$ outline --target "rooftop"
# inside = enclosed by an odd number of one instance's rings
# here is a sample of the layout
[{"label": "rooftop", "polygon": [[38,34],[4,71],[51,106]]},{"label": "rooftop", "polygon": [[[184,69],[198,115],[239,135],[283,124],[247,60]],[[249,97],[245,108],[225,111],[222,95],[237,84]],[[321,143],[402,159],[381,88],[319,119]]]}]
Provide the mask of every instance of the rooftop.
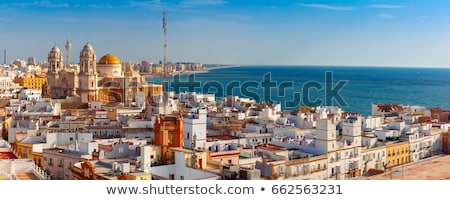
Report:
[{"label": "rooftop", "polygon": [[16,159],[15,155],[11,152],[0,152],[0,159]]},{"label": "rooftop", "polygon": [[416,162],[408,164],[402,166],[394,167],[393,169],[381,174],[369,177],[360,177],[357,179],[380,180],[386,180],[391,179],[396,180],[400,180],[404,179],[409,180],[439,180],[450,179],[450,173],[448,169],[450,162],[450,155],[443,155],[441,156],[433,157]]},{"label": "rooftop", "polygon": [[208,135],[208,138],[216,139],[221,140],[232,140],[239,139],[238,137],[226,135]]}]

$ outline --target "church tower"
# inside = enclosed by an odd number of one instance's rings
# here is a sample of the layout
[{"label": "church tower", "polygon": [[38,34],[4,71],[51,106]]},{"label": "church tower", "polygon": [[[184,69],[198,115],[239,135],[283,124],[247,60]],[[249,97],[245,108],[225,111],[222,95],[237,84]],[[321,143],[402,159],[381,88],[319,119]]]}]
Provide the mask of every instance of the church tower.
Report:
[{"label": "church tower", "polygon": [[94,50],[92,46],[88,42],[80,53],[80,62],[79,85],[79,92],[78,92],[81,97],[81,103],[88,103],[92,101],[97,101],[97,91],[98,87],[97,78],[96,55]]},{"label": "church tower", "polygon": [[63,66],[63,56],[61,50],[55,45],[51,50],[48,55],[49,70],[48,71],[54,74],[56,73],[56,74],[60,72],[62,70]]},{"label": "church tower", "polygon": [[70,56],[72,44],[71,44],[68,39],[65,46],[66,52],[66,66],[64,67],[69,68],[70,66]]},{"label": "church tower", "polygon": [[60,97],[58,84],[59,80],[59,72],[62,70],[63,66],[63,56],[61,50],[55,45],[48,54],[48,65],[47,78],[48,84],[50,87],[50,96],[53,98],[58,98]]}]

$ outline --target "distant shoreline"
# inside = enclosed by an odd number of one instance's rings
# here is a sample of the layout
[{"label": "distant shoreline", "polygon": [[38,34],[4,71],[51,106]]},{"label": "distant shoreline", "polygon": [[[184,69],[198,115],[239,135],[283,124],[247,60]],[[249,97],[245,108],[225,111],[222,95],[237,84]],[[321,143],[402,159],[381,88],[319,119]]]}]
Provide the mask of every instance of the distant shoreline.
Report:
[{"label": "distant shoreline", "polygon": [[[192,71],[192,70],[180,72],[177,72],[167,73],[167,77],[172,77],[178,75],[192,74],[199,73],[203,73],[207,72],[211,70],[219,69],[232,68],[241,66],[239,65],[219,65],[217,66],[208,67],[204,67],[201,69]],[[140,74],[146,78],[162,78],[164,74],[160,73],[156,73],[158,74]]]}]

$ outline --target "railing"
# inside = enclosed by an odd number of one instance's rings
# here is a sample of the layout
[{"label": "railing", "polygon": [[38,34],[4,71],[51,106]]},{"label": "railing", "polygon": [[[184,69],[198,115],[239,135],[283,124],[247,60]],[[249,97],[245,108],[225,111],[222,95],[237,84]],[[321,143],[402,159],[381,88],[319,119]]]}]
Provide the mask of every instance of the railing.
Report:
[{"label": "railing", "polygon": [[38,166],[35,164],[33,164],[33,171],[34,175],[36,175],[39,179],[44,180],[50,180],[51,178],[47,173]]}]

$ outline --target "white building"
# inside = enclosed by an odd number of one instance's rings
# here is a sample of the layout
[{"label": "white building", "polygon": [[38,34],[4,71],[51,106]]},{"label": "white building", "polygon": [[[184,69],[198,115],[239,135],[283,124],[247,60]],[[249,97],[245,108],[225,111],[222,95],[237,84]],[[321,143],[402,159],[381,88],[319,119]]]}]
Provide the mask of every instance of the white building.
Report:
[{"label": "white building", "polygon": [[173,150],[175,159],[175,164],[159,166],[155,166],[151,168],[151,172],[154,179],[165,180],[217,180],[221,179],[221,176],[207,171],[202,169],[202,166],[206,166],[206,152],[199,152],[195,151],[195,157],[192,150],[181,148],[170,148]]},{"label": "white building", "polygon": [[192,149],[193,148],[192,144],[195,143],[195,148],[207,148],[206,142],[207,126],[207,110],[205,109],[200,108],[196,108],[191,110],[184,119],[184,147],[188,149]]},{"label": "white building", "polygon": [[385,169],[386,159],[386,147],[384,146],[376,146],[374,147],[363,147],[361,154],[362,160],[362,172],[363,174],[367,173],[370,169],[382,170],[383,171],[387,169]]},{"label": "white building", "polygon": [[0,160],[0,176],[5,180],[49,180],[50,176],[47,175],[45,171],[40,168],[36,165],[35,164],[33,160],[29,159],[3,159],[5,160]]},{"label": "white building", "polygon": [[44,149],[42,153],[43,158],[42,167],[50,176],[53,180],[73,180],[72,172],[72,168],[74,164],[81,161],[83,153],[76,151],[74,151],[56,148],[49,149]]},{"label": "white building", "polygon": [[401,134],[400,133],[398,130],[375,130],[373,133],[374,135],[378,140],[385,141],[389,140],[390,138],[399,137],[400,137]]},{"label": "white building", "polygon": [[365,130],[373,130],[379,128],[381,128],[384,120],[382,116],[367,116],[362,118],[362,129]]},{"label": "white building", "polygon": [[41,90],[33,89],[25,89],[21,91],[18,96],[20,100],[34,101],[38,101],[41,100],[42,96],[41,97],[42,92]]}]

